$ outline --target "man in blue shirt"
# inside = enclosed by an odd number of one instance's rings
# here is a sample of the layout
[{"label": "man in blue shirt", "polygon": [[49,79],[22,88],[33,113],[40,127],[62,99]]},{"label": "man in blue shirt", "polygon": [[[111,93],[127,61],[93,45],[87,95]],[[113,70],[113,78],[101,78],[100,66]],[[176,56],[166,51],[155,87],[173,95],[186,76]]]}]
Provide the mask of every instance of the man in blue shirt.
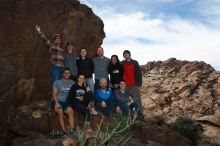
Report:
[{"label": "man in blue shirt", "polygon": [[99,82],[100,84],[100,88],[98,89],[96,89],[95,95],[96,109],[101,112],[105,115],[108,116],[112,114],[114,112],[118,112],[116,113],[120,112],[120,108],[119,107],[116,99],[111,89],[112,88],[107,88],[107,79],[103,78],[102,79],[101,78]]}]

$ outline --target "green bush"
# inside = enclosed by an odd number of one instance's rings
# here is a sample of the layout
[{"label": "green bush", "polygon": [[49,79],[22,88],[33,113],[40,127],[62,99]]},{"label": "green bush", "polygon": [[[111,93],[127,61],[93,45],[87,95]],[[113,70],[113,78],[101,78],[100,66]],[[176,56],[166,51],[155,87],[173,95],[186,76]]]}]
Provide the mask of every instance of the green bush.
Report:
[{"label": "green bush", "polygon": [[[128,121],[127,117],[125,117],[121,114],[117,114],[113,117],[112,118],[108,126],[108,130],[111,131],[117,126],[117,127],[116,131],[120,131],[120,130],[124,129],[120,134],[123,136],[128,135],[130,136],[131,134],[129,130],[129,128],[124,128],[126,127],[128,123],[126,122],[128,122],[127,119]],[[122,124],[118,125],[120,121],[120,123]]]},{"label": "green bush", "polygon": [[201,135],[204,130],[201,124],[190,119],[184,118],[180,117],[182,118],[178,118],[175,122],[171,124],[171,130],[172,128],[175,132],[176,131],[185,137],[189,138],[192,142],[196,142],[196,141]]}]

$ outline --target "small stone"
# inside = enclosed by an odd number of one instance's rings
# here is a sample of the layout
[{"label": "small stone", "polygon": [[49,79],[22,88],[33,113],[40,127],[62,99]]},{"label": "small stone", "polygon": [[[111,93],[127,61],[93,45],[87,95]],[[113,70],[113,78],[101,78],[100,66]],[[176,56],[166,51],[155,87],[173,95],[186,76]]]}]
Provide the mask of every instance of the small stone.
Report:
[{"label": "small stone", "polygon": [[41,113],[39,111],[35,111],[32,113],[32,117],[38,119],[42,117]]},{"label": "small stone", "polygon": [[164,108],[163,111],[166,115],[169,111],[169,108]]}]

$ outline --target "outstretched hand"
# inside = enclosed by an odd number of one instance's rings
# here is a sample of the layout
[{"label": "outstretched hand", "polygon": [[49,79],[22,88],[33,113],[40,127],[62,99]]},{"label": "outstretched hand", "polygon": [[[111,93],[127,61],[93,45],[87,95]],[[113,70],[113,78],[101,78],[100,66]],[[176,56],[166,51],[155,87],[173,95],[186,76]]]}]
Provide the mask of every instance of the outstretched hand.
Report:
[{"label": "outstretched hand", "polygon": [[37,25],[36,24],[36,29],[38,32],[39,34],[41,31],[41,30],[39,26]]}]

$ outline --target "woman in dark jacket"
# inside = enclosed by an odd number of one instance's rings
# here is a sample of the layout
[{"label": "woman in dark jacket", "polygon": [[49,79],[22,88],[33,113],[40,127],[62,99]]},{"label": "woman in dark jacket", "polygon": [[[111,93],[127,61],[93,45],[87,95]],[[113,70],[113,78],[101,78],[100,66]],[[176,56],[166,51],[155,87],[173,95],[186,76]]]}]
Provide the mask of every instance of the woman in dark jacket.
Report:
[{"label": "woman in dark jacket", "polygon": [[81,49],[80,51],[80,55],[76,62],[79,74],[84,75],[85,77],[85,79],[86,87],[87,85],[94,94],[94,84],[93,80],[92,75],[94,71],[94,66],[92,60],[89,58],[87,58],[87,53],[86,49]]},{"label": "woman in dark jacket", "polygon": [[114,90],[118,88],[119,88],[119,83],[123,78],[123,66],[121,65],[117,55],[112,55],[111,57],[111,61],[108,68],[108,71],[110,75],[110,85],[112,88]]}]

